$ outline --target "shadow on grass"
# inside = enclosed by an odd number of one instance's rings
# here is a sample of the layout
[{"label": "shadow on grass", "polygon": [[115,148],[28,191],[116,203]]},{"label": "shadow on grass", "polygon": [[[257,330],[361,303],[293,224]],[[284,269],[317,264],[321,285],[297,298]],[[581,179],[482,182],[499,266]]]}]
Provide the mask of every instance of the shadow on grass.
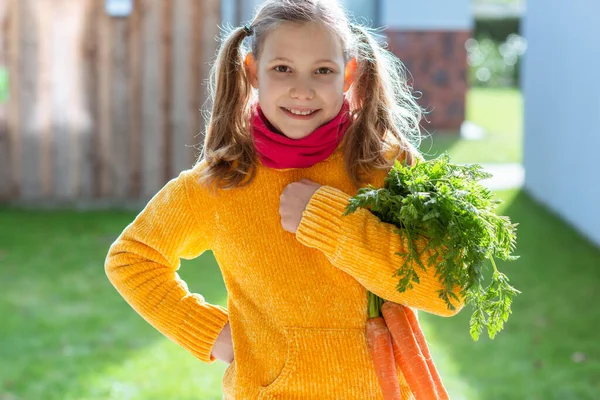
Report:
[{"label": "shadow on grass", "polygon": [[[492,341],[484,331],[476,343],[469,336],[469,321],[472,311],[470,306],[453,318],[448,319],[427,315],[423,316],[437,348],[450,359],[446,372],[455,395],[450,394],[452,399],[485,400],[532,400],[597,399],[600,392],[600,348],[598,344],[598,328],[600,324],[600,311],[597,294],[600,289],[600,250],[556,216],[534,201],[524,192],[499,192],[499,197],[507,201],[505,207],[498,210],[499,214],[509,216],[513,222],[519,223],[517,248],[515,254],[521,256],[518,261],[497,263],[499,270],[507,275],[511,284],[522,292],[513,302],[511,315],[503,330]],[[460,385],[469,387],[470,395],[466,397]],[[506,199],[509,193],[516,195],[512,201]]]},{"label": "shadow on grass", "polygon": [[[105,275],[103,264],[110,245],[136,214],[127,212],[112,212],[30,211],[0,208],[0,277],[3,287],[0,297],[0,314],[3,320],[0,326],[0,398],[42,398],[47,399],[92,398],[82,382],[113,365],[119,365],[129,358],[165,339],[125,302],[110,283]],[[185,279],[190,285],[190,290],[201,293],[210,303],[226,305],[226,294],[221,275],[212,253],[208,251],[195,260],[185,262]],[[96,393],[93,398],[107,398],[108,393]]]}]

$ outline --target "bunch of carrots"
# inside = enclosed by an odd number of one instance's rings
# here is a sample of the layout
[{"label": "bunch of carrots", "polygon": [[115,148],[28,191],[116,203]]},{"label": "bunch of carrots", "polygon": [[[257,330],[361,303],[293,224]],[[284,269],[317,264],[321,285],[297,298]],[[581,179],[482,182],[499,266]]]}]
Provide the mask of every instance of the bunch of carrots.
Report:
[{"label": "bunch of carrots", "polygon": [[[366,208],[384,222],[394,224],[401,238],[406,239],[407,251],[400,254],[400,267],[394,276],[399,276],[398,292],[403,292],[413,288],[412,282],[420,284],[414,265],[422,269],[435,268],[442,287],[438,294],[452,311],[456,308],[449,299],[459,299],[451,288],[460,287],[462,297],[475,308],[470,321],[470,334],[475,341],[486,326],[491,339],[501,330],[510,313],[512,298],[520,292],[511,286],[507,277],[498,270],[494,261],[495,257],[509,261],[519,258],[511,255],[516,243],[516,224],[512,224],[508,217],[496,215],[494,209],[502,200],[493,199],[492,193],[477,182],[492,176],[476,164],[466,166],[451,164],[447,153],[436,159],[427,161],[418,160],[413,166],[396,161],[386,179],[384,188],[369,187],[359,189],[358,194],[351,198],[344,215],[354,212],[359,208]],[[369,292],[368,318],[366,328],[368,346],[385,400],[402,399],[396,372],[397,364],[416,400],[437,400],[449,398],[433,362],[424,336],[414,310],[407,306],[384,300]],[[490,286],[483,288],[484,272],[489,261],[493,269]],[[418,253],[415,239],[419,237],[427,238],[428,244]],[[425,250],[433,251],[425,263],[423,257]]]},{"label": "bunch of carrots", "polygon": [[377,377],[385,400],[398,400],[402,398],[396,367],[398,365],[410,389],[416,400],[446,400],[450,398],[442,383],[441,378],[433,362],[428,346],[414,310],[407,306],[388,301],[384,301],[369,291],[369,318],[366,325],[367,339],[370,354],[374,364]]}]

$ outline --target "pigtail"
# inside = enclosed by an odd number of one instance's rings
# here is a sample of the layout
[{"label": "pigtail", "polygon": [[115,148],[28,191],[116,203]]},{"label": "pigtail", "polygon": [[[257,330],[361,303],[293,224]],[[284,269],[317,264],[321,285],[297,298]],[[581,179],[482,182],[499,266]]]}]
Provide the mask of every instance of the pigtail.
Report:
[{"label": "pigtail", "polygon": [[[255,155],[250,133],[250,102],[252,94],[252,87],[244,65],[243,55],[241,49],[242,42],[251,32],[248,27],[239,27],[230,33],[225,39],[219,51],[217,59],[210,72],[209,89],[213,99],[212,111],[207,126],[203,152],[198,161],[204,159],[209,167],[211,172],[202,177],[201,181],[209,186],[214,183],[225,188],[232,188],[240,185],[248,170],[252,169],[251,178],[255,175],[255,168],[252,168]],[[227,174],[234,168],[234,174]],[[218,184],[220,180],[224,181],[222,185]]]},{"label": "pigtail", "polygon": [[[419,123],[423,112],[414,99],[402,73],[402,64],[395,56],[380,46],[368,31],[363,27],[351,24],[351,29],[356,39],[357,53],[357,72],[351,94],[353,109],[357,110],[355,121],[346,135],[349,142],[345,148],[351,150],[346,153],[346,168],[353,168],[352,176],[360,176],[359,173],[369,171],[364,166],[372,166],[376,168],[391,168],[395,159],[404,159],[409,165],[413,165],[417,158],[421,158],[417,149],[408,139],[420,139]],[[398,152],[393,158],[386,157],[389,152]],[[359,152],[352,155],[352,149]],[[363,182],[355,182],[360,187]]]}]

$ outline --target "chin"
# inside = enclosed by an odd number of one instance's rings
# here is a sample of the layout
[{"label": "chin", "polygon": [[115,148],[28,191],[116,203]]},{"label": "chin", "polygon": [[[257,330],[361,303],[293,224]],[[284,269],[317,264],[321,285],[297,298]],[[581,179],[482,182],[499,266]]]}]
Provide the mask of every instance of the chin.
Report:
[{"label": "chin", "polygon": [[289,134],[291,135],[288,136],[294,139],[301,139],[309,135],[312,131],[308,132],[302,133]]},{"label": "chin", "polygon": [[300,139],[305,137],[309,135],[312,131],[312,130],[304,132],[305,131],[300,131],[296,129],[286,129],[288,130],[283,129],[279,129],[279,131],[283,133],[286,137],[293,139]]},{"label": "chin", "polygon": [[296,134],[292,134],[284,133],[285,136],[291,139],[292,139],[296,140],[301,139],[307,135]]}]

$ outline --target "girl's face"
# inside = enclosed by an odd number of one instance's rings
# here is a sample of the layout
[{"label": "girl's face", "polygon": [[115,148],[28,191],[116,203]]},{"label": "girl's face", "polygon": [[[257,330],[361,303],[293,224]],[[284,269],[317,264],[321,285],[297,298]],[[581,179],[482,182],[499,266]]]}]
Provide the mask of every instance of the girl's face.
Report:
[{"label": "girl's face", "polygon": [[317,23],[310,22],[303,24],[283,23],[267,35],[262,45],[262,50],[259,60],[255,59],[252,53],[247,56],[246,63],[252,86],[258,90],[259,104],[269,122],[287,137],[294,139],[301,139],[332,119],[339,113],[344,99],[344,94],[349,88],[354,78],[356,68],[354,59],[345,66],[341,40]]}]

